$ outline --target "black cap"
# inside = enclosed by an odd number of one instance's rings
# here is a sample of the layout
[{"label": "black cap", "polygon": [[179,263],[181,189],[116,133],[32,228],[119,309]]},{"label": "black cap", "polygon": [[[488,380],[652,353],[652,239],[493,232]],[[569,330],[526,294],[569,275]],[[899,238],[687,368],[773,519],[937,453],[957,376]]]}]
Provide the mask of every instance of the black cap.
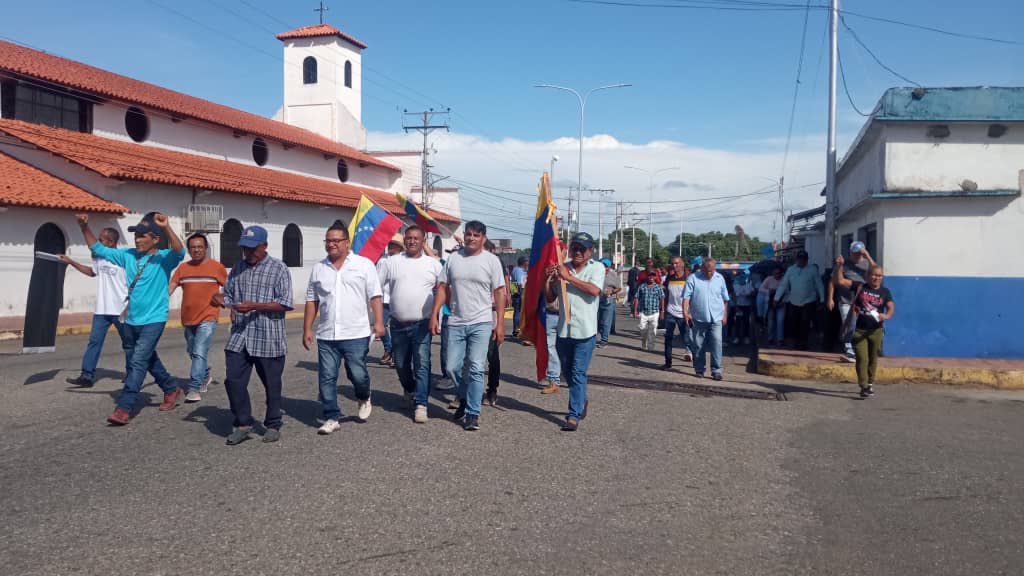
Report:
[{"label": "black cap", "polygon": [[799,259],[808,259],[809,255],[807,251],[805,250],[801,250],[797,252],[796,258]]},{"label": "black cap", "polygon": [[126,231],[136,234],[143,234],[150,233],[157,237],[163,236],[163,229],[155,223],[155,218],[156,212],[148,212],[137,225],[128,227]]},{"label": "black cap", "polygon": [[585,232],[579,232],[572,236],[570,242],[570,246],[573,244],[578,244],[583,246],[588,249],[592,249],[594,245],[594,241],[593,237],[589,234]]}]

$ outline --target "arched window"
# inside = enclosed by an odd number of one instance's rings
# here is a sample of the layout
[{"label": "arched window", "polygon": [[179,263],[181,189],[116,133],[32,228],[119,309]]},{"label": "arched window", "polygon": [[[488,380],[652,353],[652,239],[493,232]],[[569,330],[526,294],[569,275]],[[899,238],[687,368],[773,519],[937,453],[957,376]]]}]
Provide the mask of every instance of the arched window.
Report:
[{"label": "arched window", "polygon": [[236,219],[229,219],[224,222],[221,234],[220,245],[220,261],[226,268],[230,269],[241,260],[241,255],[238,243],[241,237],[243,230],[242,224]]},{"label": "arched window", "polygon": [[313,84],[317,83],[317,62],[315,58],[311,56],[307,56],[303,61],[303,84]]},{"label": "arched window", "polygon": [[352,88],[352,65],[350,61],[346,61],[344,68],[344,85],[348,88]]},{"label": "arched window", "polygon": [[349,173],[347,164],[344,159],[338,159],[337,170],[338,177],[340,182],[347,182],[349,178]]},{"label": "arched window", "polygon": [[138,142],[142,142],[147,139],[149,130],[149,124],[148,119],[144,111],[137,107],[131,107],[126,111],[125,118],[125,123],[126,131],[133,141]]},{"label": "arched window", "polygon": [[287,267],[302,267],[303,262],[302,253],[302,232],[296,224],[292,223],[287,225],[284,231],[282,240],[283,252],[283,261]]},{"label": "arched window", "polygon": [[268,162],[269,150],[265,141],[262,138],[256,137],[252,145],[252,154],[254,162],[259,166],[263,166]]}]

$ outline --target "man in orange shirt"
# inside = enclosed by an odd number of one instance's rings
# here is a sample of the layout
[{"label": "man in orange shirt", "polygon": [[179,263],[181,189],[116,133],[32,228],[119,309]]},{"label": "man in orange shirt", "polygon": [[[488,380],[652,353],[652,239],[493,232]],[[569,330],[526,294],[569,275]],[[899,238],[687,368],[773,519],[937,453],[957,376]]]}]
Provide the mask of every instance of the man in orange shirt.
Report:
[{"label": "man in orange shirt", "polygon": [[175,270],[169,285],[169,291],[172,295],[180,283],[183,291],[181,307],[181,319],[184,329],[188,353],[191,359],[190,379],[185,398],[187,404],[201,401],[201,393],[206,393],[211,380],[207,357],[219,314],[219,309],[211,304],[212,297],[218,293],[227,280],[227,271],[221,263],[207,257],[208,243],[206,236],[197,233],[188,238],[187,247],[191,260],[183,263]]}]

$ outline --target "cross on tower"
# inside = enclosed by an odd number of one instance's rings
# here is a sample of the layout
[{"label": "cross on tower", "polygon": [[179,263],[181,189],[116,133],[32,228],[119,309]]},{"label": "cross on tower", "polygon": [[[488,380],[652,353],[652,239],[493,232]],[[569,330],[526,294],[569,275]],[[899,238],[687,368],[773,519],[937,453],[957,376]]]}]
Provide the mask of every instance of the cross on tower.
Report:
[{"label": "cross on tower", "polygon": [[329,10],[324,1],[321,0],[319,3],[319,8],[313,10],[319,13],[320,24],[324,24],[324,13]]}]

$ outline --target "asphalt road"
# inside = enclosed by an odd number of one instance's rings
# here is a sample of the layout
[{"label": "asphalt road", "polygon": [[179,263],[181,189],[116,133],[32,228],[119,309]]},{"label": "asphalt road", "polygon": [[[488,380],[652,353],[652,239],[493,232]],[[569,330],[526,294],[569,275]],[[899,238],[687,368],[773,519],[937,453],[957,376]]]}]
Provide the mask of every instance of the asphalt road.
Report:
[{"label": "asphalt road", "polygon": [[[333,436],[317,436],[315,355],[301,349],[294,322],[285,380],[285,424],[279,444],[223,445],[232,423],[222,385],[200,403],[158,413],[159,389],[149,385],[136,418],[124,429],[105,426],[120,380],[120,351],[112,335],[101,365],[103,378],[93,390],[74,389],[63,378],[75,375],[86,337],[61,337],[57,354],[22,357],[18,342],[0,342],[0,514],[0,575],[165,574],[713,574],[1021,574],[1024,561],[1024,395],[920,386],[886,386],[870,401],[857,400],[853,384],[789,384],[746,373],[744,356],[729,357],[726,385],[784,391],[787,402],[707,397],[678,392],[674,384],[694,384],[692,376],[652,370],[662,359],[639,350],[630,321],[620,316],[621,336],[596,355],[592,373],[668,383],[653,390],[592,385],[590,413],[577,433],[559,432],[568,394],[541,396],[532,380],[532,349],[510,344],[503,347],[503,379],[498,408],[484,407],[480,432],[466,432],[448,421],[441,397],[432,401],[429,424],[417,426],[400,406],[401,390],[392,370],[375,365],[371,370],[375,411],[367,423],[347,421]],[[181,331],[168,330],[159,350],[174,374],[188,373]],[[214,374],[222,372],[223,325],[214,340]],[[342,384],[344,413],[356,411],[348,382]],[[262,388],[253,377],[254,412],[262,414]]]}]

